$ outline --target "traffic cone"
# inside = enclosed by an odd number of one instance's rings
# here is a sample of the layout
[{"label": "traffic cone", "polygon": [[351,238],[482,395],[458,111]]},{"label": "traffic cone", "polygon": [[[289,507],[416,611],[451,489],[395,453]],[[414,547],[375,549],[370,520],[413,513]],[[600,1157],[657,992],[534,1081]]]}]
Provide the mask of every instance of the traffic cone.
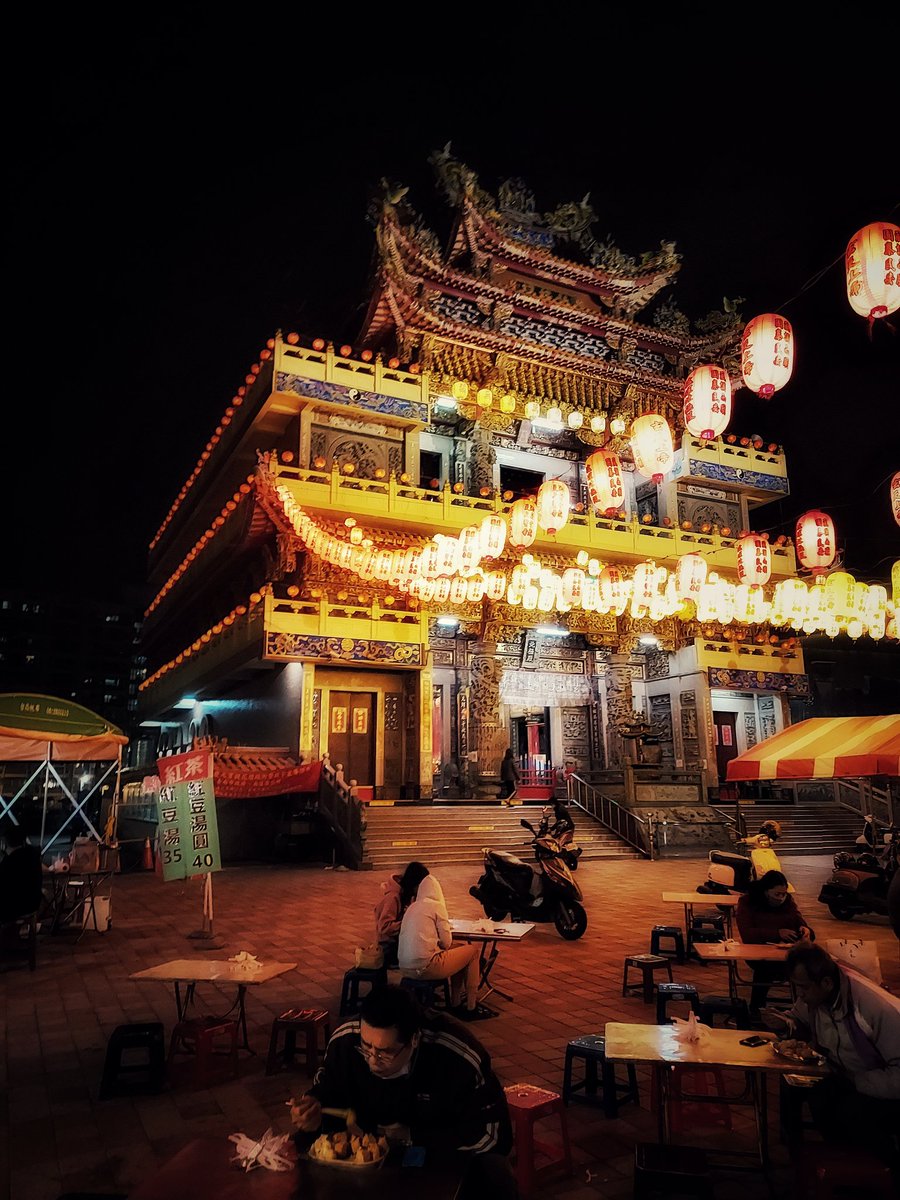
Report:
[{"label": "traffic cone", "polygon": [[147,837],[144,844],[142,862],[142,869],[152,871],[155,866],[153,853],[149,837]]}]

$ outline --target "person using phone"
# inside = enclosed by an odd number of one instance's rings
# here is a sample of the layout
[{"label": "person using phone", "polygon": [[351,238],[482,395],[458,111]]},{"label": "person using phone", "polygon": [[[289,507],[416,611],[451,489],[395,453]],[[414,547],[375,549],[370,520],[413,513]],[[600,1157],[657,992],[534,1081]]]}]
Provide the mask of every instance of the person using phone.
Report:
[{"label": "person using phone", "polygon": [[[747,893],[739,899],[735,912],[735,917],[742,942],[747,943],[792,943],[802,939],[813,940],[815,935],[789,893],[786,877],[779,871],[771,870],[750,885]],[[750,1001],[750,1016],[759,1020],[760,1010],[767,1000],[769,988],[772,983],[785,980],[782,964],[763,961],[748,961],[754,973]]]},{"label": "person using phone", "polygon": [[363,1000],[359,1016],[341,1025],[329,1040],[324,1063],[306,1094],[291,1103],[291,1118],[300,1135],[316,1134],[323,1123],[322,1108],[352,1108],[358,1125],[368,1133],[383,1128],[389,1137],[425,1149],[426,1155],[458,1153],[464,1158],[459,1200],[516,1200],[515,1180],[507,1157],[512,1147],[511,1125],[505,1093],[492,1069],[489,1054],[464,1024],[436,1012],[424,1012],[409,991],[393,984],[373,989]]}]

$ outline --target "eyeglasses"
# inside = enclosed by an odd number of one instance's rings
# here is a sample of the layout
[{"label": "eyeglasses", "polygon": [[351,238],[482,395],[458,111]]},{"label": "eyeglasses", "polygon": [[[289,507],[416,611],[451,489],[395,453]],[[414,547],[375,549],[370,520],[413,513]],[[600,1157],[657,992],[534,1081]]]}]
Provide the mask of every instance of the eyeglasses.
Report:
[{"label": "eyeglasses", "polygon": [[388,1063],[393,1061],[408,1047],[405,1043],[394,1049],[388,1050],[380,1049],[373,1047],[361,1040],[359,1045],[356,1048],[357,1052],[366,1059],[381,1063]]}]

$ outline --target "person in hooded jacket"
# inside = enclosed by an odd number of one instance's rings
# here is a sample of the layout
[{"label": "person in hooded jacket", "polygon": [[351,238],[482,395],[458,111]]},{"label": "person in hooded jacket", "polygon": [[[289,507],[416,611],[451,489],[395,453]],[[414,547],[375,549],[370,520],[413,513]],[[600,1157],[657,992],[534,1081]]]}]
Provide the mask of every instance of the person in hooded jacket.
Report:
[{"label": "person in hooded jacket", "polygon": [[480,978],[480,947],[472,943],[454,943],[448,914],[441,886],[434,876],[429,875],[419,883],[415,898],[405,912],[401,922],[398,951],[399,967],[405,977],[427,980],[450,980],[451,1008],[456,1016],[464,1020],[478,1020],[493,1014],[478,1003],[477,994]]},{"label": "person in hooded jacket", "polygon": [[376,935],[376,940],[383,952],[385,967],[397,966],[398,943],[402,917],[414,897],[419,884],[429,873],[428,868],[421,862],[411,861],[403,873],[393,873],[381,886],[382,895],[374,910]]}]

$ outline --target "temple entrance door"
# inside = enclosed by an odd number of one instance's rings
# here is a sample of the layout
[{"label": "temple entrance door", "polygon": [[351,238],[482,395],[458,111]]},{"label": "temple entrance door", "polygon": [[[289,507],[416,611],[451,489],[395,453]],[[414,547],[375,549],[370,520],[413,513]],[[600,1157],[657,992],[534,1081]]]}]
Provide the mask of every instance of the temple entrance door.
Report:
[{"label": "temple entrance door", "polygon": [[724,784],[726,780],[728,762],[737,757],[738,752],[736,731],[737,721],[737,714],[733,712],[720,712],[714,711],[713,716],[718,780]]},{"label": "temple entrance door", "polygon": [[367,692],[353,692],[331,691],[330,698],[328,749],[332,765],[343,764],[345,780],[355,779],[360,786],[369,787],[375,783],[375,739],[374,722],[376,707],[375,694]]},{"label": "temple entrance door", "polygon": [[528,769],[538,769],[548,766],[550,758],[550,718],[549,709],[530,710],[525,715],[512,717],[512,749],[517,759],[525,764]]}]

